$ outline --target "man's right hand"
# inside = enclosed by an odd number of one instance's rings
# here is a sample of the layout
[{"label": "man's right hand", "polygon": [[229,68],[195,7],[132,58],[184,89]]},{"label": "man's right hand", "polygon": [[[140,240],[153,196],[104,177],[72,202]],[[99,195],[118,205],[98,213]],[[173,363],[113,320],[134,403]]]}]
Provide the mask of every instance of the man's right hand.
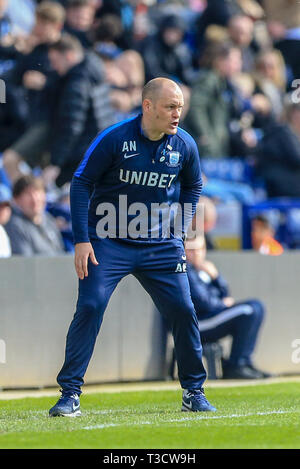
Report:
[{"label": "man's right hand", "polygon": [[86,242],[84,243],[79,243],[75,245],[75,258],[74,260],[76,272],[79,279],[82,280],[88,276],[88,259],[90,258],[91,262],[95,265],[100,265],[96,259],[93,248],[90,242]]}]

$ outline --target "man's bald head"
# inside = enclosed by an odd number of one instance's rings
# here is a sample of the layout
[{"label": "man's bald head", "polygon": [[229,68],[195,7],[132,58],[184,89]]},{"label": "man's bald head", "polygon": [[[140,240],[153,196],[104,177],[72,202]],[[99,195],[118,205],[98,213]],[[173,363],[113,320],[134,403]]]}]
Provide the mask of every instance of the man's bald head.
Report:
[{"label": "man's bald head", "polygon": [[149,81],[144,87],[142,95],[142,108],[143,112],[142,121],[142,128],[145,134],[152,140],[160,140],[165,134],[170,135],[175,135],[177,132],[180,117],[184,103],[184,99],[183,94],[179,86],[172,80],[160,77]]},{"label": "man's bald head", "polygon": [[160,78],[155,78],[147,82],[143,89],[142,94],[142,100],[143,102],[146,98],[154,102],[158,99],[159,99],[162,94],[164,90],[168,89],[168,90],[172,89],[177,92],[181,93],[181,91],[177,83],[167,78],[159,77]]}]

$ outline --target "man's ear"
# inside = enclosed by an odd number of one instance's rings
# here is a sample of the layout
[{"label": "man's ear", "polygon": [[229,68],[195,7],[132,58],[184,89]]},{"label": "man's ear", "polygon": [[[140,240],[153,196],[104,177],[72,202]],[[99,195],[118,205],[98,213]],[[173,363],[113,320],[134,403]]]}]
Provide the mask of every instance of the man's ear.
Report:
[{"label": "man's ear", "polygon": [[148,111],[148,112],[150,111],[152,107],[152,103],[150,99],[146,98],[145,98],[142,104],[143,109],[144,111]]}]

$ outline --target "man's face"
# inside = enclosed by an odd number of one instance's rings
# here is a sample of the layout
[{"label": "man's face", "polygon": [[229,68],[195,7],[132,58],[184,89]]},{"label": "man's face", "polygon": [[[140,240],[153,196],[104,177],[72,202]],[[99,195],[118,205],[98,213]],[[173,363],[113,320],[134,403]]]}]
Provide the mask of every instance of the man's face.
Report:
[{"label": "man's face", "polygon": [[231,49],[227,57],[221,58],[218,60],[217,64],[217,68],[219,72],[222,76],[226,78],[230,78],[237,74],[241,72],[242,68],[242,58],[240,50],[238,49],[232,48],[234,49]]},{"label": "man's face", "polygon": [[67,72],[68,68],[68,63],[67,59],[66,54],[63,54],[54,49],[50,49],[49,54],[49,58],[51,66],[58,74],[62,76]]},{"label": "man's face", "polygon": [[0,202],[0,225],[4,225],[9,221],[11,214],[11,210],[10,203],[8,202]]},{"label": "man's face", "polygon": [[253,39],[253,23],[251,19],[247,17],[239,17],[233,19],[229,26],[229,31],[231,38],[235,43],[241,47],[248,47]]},{"label": "man's face", "polygon": [[45,43],[49,42],[52,38],[54,34],[61,29],[61,25],[57,24],[54,23],[50,21],[46,21],[42,19],[37,16],[35,24],[32,33],[33,33],[35,37],[37,37],[40,43]]},{"label": "man's face", "polygon": [[174,47],[175,46],[181,42],[183,37],[183,31],[178,28],[166,28],[163,32],[163,40],[166,45],[170,47]]},{"label": "man's face", "polygon": [[91,4],[88,5],[68,8],[66,12],[66,17],[68,25],[76,30],[83,31],[88,31],[91,27],[93,23],[94,19],[95,11],[95,7]]},{"label": "man's face", "polygon": [[184,103],[183,95],[179,87],[174,86],[170,87],[164,86],[156,99],[150,102],[149,111],[149,115],[152,121],[153,127],[158,132],[164,133],[170,135],[175,135],[177,132],[180,117]]},{"label": "man's face", "polygon": [[34,187],[27,187],[19,196],[15,198],[15,202],[18,206],[29,219],[33,220],[37,216],[41,215],[44,211],[46,202],[46,195],[44,189],[38,189]]}]

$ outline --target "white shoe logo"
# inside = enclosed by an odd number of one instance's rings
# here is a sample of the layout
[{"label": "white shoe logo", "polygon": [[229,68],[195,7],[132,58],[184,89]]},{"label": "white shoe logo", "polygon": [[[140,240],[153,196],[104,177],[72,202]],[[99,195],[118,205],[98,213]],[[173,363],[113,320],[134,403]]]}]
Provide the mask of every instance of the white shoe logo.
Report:
[{"label": "white shoe logo", "polygon": [[184,404],[187,408],[192,409],[192,402],[191,401],[188,403],[184,401]]},{"label": "white shoe logo", "polygon": [[127,155],[127,153],[125,153],[124,157],[125,159],[130,158],[134,156],[136,156],[140,154],[141,153],[136,153]]},{"label": "white shoe logo", "polygon": [[80,406],[80,404],[76,405],[75,406],[75,402],[73,402],[73,411],[76,411]]}]

